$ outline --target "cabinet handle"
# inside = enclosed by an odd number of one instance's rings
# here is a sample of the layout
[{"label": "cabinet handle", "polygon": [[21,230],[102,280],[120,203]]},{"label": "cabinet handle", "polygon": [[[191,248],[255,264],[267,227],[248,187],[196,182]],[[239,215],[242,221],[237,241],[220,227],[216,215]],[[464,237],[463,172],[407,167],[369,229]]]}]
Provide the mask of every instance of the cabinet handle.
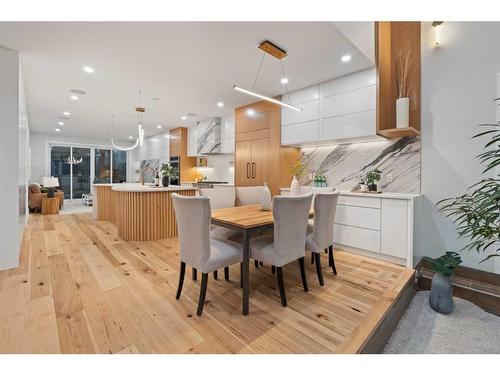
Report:
[{"label": "cabinet handle", "polygon": [[249,170],[250,167],[250,163],[247,163],[247,178],[250,178],[250,168]]},{"label": "cabinet handle", "polygon": [[252,163],[252,178],[255,178],[256,170],[256,164],[254,163]]}]

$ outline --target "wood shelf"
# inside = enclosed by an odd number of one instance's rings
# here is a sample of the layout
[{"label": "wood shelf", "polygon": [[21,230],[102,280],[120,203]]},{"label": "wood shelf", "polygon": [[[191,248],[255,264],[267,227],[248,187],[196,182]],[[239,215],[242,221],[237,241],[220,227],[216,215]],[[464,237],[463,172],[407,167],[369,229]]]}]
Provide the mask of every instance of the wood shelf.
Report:
[{"label": "wood shelf", "polygon": [[397,128],[381,130],[378,131],[377,134],[384,137],[389,139],[403,137],[412,136],[416,136],[420,135],[420,131],[412,127],[408,127],[406,128]]}]

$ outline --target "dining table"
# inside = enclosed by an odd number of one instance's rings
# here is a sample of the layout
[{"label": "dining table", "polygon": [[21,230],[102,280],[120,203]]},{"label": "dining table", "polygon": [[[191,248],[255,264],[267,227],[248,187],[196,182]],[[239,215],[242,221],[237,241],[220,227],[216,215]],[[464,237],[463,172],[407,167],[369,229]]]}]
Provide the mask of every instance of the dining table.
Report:
[{"label": "dining table", "polygon": [[[211,216],[211,223],[215,225],[231,229],[242,233],[242,247],[243,255],[241,271],[242,273],[242,311],[243,315],[248,315],[249,311],[249,279],[250,239],[253,234],[261,232],[274,226],[274,220],[272,211],[268,210],[262,210],[260,203],[255,205],[235,206],[236,207],[222,208],[213,210]],[[308,216],[313,216],[312,207]]]}]

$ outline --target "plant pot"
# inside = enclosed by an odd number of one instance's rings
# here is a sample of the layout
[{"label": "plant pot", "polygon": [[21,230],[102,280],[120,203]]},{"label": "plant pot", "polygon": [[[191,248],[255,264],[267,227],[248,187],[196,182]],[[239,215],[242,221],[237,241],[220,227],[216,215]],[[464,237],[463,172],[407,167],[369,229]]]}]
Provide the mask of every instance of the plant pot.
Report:
[{"label": "plant pot", "polygon": [[170,182],[170,177],[168,176],[162,176],[162,186],[164,187],[168,187]]},{"label": "plant pot", "polygon": [[290,196],[299,196],[301,193],[301,187],[300,183],[296,177],[297,176],[294,176],[291,183],[290,188]]},{"label": "plant pot", "polygon": [[368,184],[368,189],[369,191],[373,191],[376,192],[377,190],[377,184]]},{"label": "plant pot", "polygon": [[431,290],[429,298],[429,303],[432,309],[440,313],[447,314],[451,313],[454,307],[452,295],[452,281],[451,277],[437,273],[433,275],[432,281]]},{"label": "plant pot", "polygon": [[405,97],[407,98],[400,98],[396,100],[396,124],[397,128],[405,128],[409,127],[409,98]]}]

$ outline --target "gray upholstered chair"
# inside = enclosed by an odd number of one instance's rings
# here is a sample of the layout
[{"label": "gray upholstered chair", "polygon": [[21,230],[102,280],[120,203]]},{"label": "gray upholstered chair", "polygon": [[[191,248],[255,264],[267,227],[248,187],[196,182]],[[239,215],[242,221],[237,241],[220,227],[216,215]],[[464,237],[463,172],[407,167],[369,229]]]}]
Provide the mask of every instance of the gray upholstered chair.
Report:
[{"label": "gray upholstered chair", "polygon": [[229,266],[235,264],[242,262],[242,251],[240,245],[232,241],[210,238],[210,223],[211,213],[210,202],[208,198],[199,196],[193,197],[189,197],[183,196],[173,193],[172,196],[178,229],[179,244],[180,250],[180,269],[178,289],[177,288],[176,299],[180,298],[183,285],[186,264],[187,264],[200,271],[202,276],[199,300],[198,304],[197,315],[200,316],[203,310],[208,281],[208,273],[224,268],[226,274],[228,277]]},{"label": "gray upholstered chair", "polygon": [[263,186],[249,186],[245,187],[236,187],[236,195],[237,201],[239,206],[259,204],[261,200]]},{"label": "gray upholstered chair", "polygon": [[304,263],[307,222],[312,198],[311,194],[296,197],[276,196],[273,201],[274,233],[256,238],[250,241],[250,247],[251,257],[258,261],[271,264],[276,271],[282,306],[287,306],[284,285],[282,267],[296,260],[299,261],[300,269],[304,291],[308,291],[307,281]]},{"label": "gray upholstered chair", "polygon": [[329,252],[329,264],[332,268],[333,272],[337,275],[333,255],[333,230],[338,199],[338,193],[319,193],[315,195],[314,204],[314,219],[312,227],[308,222],[308,231],[306,239],[306,250],[311,251],[312,258],[316,264],[316,271],[320,285],[323,286],[324,284],[321,266],[321,252],[328,248]]},{"label": "gray upholstered chair", "polygon": [[[235,207],[236,195],[234,187],[217,187],[215,188],[200,188],[198,191],[200,195],[209,198],[211,210],[212,209]],[[225,240],[231,240],[237,242],[242,242],[242,237],[239,232],[226,228],[220,226],[210,225],[210,237]],[[192,270],[192,279],[197,280],[197,271],[194,267]],[[217,271],[214,271],[213,275],[216,280],[217,278]],[[227,272],[225,272],[226,276],[227,279]]]}]

